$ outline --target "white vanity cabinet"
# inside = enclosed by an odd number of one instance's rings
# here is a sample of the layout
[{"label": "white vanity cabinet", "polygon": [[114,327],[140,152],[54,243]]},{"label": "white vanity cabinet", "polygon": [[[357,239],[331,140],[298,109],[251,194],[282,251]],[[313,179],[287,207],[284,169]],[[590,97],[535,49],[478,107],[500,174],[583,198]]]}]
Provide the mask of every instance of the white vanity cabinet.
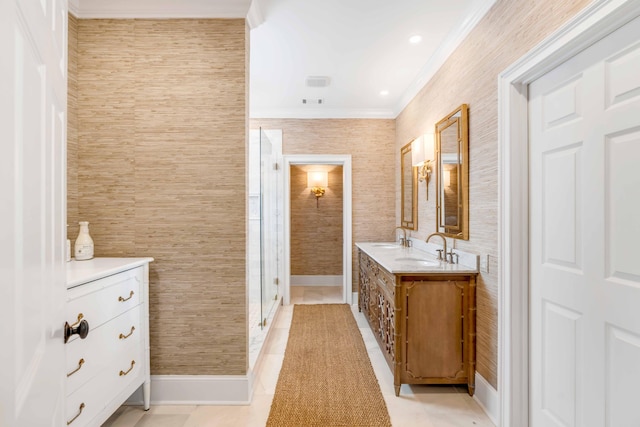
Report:
[{"label": "white vanity cabinet", "polygon": [[[66,307],[68,332],[77,332],[68,336],[65,346],[66,392],[66,418],[68,426],[100,426],[135,391],[142,385],[145,409],[150,407],[150,383],[148,309],[149,264],[154,258],[95,258],[87,261],[72,261],[67,264],[67,303]],[[79,335],[88,323],[88,332],[83,340]]]}]

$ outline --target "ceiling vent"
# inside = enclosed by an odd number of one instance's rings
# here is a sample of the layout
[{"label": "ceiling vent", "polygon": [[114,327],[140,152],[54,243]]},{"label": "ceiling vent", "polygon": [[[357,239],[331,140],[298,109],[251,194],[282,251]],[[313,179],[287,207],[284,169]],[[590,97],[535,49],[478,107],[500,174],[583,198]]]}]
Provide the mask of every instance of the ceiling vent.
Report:
[{"label": "ceiling vent", "polygon": [[306,86],[311,87],[327,87],[330,83],[330,78],[327,76],[308,76],[306,79]]},{"label": "ceiling vent", "polygon": [[309,98],[303,98],[302,100],[302,104],[307,105],[320,105],[324,103],[324,100],[320,98],[315,99]]}]

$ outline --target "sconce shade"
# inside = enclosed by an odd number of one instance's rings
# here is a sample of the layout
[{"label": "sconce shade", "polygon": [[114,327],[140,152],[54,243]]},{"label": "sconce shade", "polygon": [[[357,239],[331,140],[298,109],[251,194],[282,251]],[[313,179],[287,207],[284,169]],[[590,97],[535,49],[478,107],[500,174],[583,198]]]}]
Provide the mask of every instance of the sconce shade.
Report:
[{"label": "sconce shade", "polygon": [[426,134],[415,139],[412,143],[412,166],[421,166],[428,162],[433,161],[435,157],[434,148],[434,134]]},{"label": "sconce shade", "polygon": [[425,157],[424,158],[425,161],[431,161],[435,160],[435,151],[434,144],[435,138],[433,133],[427,133],[429,134],[425,134],[423,138],[424,142]]},{"label": "sconce shade", "polygon": [[307,174],[307,188],[319,187],[324,188],[328,186],[328,173],[325,171],[309,171]]},{"label": "sconce shade", "polygon": [[421,136],[412,141],[411,145],[412,165],[415,166],[420,166],[424,164],[425,158],[424,140],[422,136]]}]

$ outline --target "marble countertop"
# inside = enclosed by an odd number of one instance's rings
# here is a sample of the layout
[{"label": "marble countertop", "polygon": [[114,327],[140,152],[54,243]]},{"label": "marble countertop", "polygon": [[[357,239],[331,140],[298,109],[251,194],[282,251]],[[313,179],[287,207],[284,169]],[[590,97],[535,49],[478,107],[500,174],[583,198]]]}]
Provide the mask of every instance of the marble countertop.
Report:
[{"label": "marble countertop", "polygon": [[74,287],[86,282],[95,280],[137,267],[153,261],[154,259],[150,257],[132,258],[104,258],[98,257],[90,260],[78,261],[73,259],[67,263],[67,289]]},{"label": "marble countertop", "polygon": [[383,267],[387,271],[394,274],[403,274],[407,273],[422,274],[432,273],[467,274],[478,274],[478,268],[465,265],[444,263],[428,252],[412,247],[406,248],[395,243],[385,242],[369,242],[367,243],[356,243],[356,246],[366,253]]}]

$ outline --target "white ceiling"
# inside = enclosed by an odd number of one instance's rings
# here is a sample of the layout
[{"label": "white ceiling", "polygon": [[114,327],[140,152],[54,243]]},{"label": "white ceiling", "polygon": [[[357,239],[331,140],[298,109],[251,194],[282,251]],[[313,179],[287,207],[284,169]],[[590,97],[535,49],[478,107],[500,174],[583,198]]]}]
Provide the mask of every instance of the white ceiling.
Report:
[{"label": "white ceiling", "polygon": [[[431,77],[493,4],[494,0],[207,0],[69,0],[70,11],[81,18],[185,18],[192,17],[247,18],[251,26],[250,67],[250,116],[254,118],[344,118],[348,117],[395,118]],[[325,88],[311,88],[304,85],[307,76],[330,76],[330,85]],[[302,98],[323,99],[323,105],[303,105]],[[422,42],[415,46],[407,41],[411,35],[422,35]],[[390,93],[386,96],[379,95],[382,89]]]},{"label": "white ceiling", "polygon": [[[395,118],[442,64],[448,55],[484,14],[495,1],[488,0],[260,0],[259,5],[265,22],[251,31],[250,116],[254,118],[281,117],[307,118],[344,117],[372,117]],[[325,88],[306,88],[305,77],[318,75],[331,77],[331,84]],[[323,105],[302,105],[302,98],[323,98]],[[416,45],[408,43],[409,36],[422,35],[422,42]],[[386,96],[379,95],[382,89],[390,93]]]}]

